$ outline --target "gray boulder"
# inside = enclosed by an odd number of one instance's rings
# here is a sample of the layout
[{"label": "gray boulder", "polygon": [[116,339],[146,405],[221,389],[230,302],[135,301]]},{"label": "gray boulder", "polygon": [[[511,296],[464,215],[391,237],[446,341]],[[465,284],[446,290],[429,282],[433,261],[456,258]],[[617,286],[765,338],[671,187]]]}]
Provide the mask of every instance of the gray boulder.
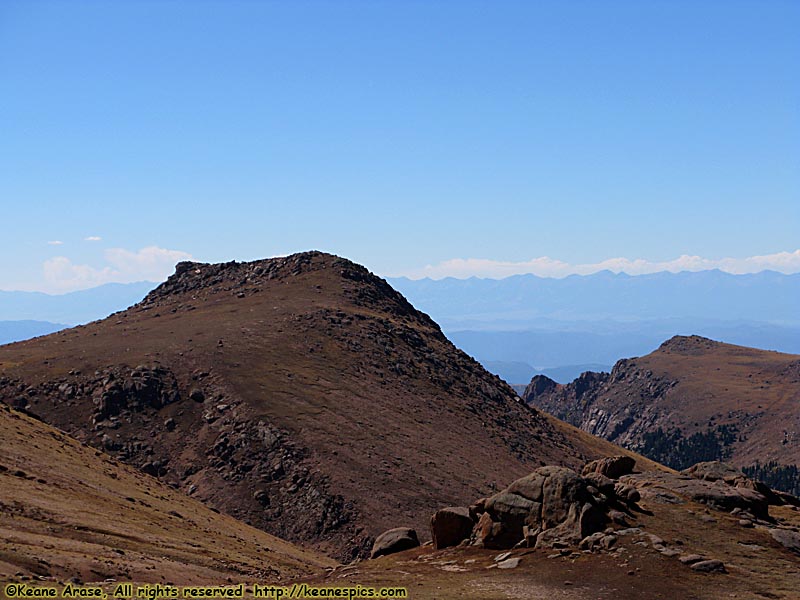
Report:
[{"label": "gray boulder", "polygon": [[776,528],[769,531],[773,539],[789,550],[800,555],[800,533],[789,530]]},{"label": "gray boulder", "polygon": [[401,527],[389,530],[379,535],[376,539],[373,545],[370,557],[372,559],[420,546],[416,531],[410,528]]}]

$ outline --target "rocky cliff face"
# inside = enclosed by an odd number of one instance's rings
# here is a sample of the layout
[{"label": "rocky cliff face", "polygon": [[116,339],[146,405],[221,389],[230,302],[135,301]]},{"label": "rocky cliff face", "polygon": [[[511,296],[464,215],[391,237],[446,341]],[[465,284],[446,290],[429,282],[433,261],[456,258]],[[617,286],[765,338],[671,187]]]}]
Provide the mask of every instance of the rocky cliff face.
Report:
[{"label": "rocky cliff face", "polygon": [[560,385],[542,377],[535,377],[522,395],[525,401],[593,434],[632,449],[675,468],[685,468],[697,462],[708,460],[728,460],[755,473],[754,468],[771,484],[796,493],[800,480],[793,483],[787,474],[800,459],[800,357],[728,345],[696,336],[676,336],[648,356],[618,361],[611,373],[585,373],[570,384]]},{"label": "rocky cliff face", "polygon": [[442,334],[439,327],[381,279],[350,261],[316,251],[271,260],[221,264],[179,263],[173,276],[137,305],[104,320],[26,342],[0,347],[0,399],[56,426],[224,512],[283,538],[311,545],[344,560],[367,553],[375,536],[389,526],[407,524],[422,530],[432,508],[489,494],[508,477],[522,476],[544,463],[575,467],[588,458],[620,452],[610,444],[589,439],[521,402],[507,385],[457,349]]}]

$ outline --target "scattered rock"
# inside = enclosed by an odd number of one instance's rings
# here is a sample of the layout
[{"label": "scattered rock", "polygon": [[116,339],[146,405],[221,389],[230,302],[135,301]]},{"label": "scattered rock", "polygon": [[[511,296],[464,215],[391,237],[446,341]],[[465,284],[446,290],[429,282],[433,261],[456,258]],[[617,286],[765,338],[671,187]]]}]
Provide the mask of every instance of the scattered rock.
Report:
[{"label": "scattered rock", "polygon": [[690,554],[688,555],[679,556],[678,560],[683,564],[687,565],[691,565],[704,560],[704,557],[698,554]]},{"label": "scattered rock", "polygon": [[699,519],[705,523],[712,524],[717,523],[717,520],[713,517],[709,515],[701,515],[700,514]]},{"label": "scattered rock", "polygon": [[605,532],[597,532],[582,539],[579,544],[579,548],[583,550],[590,550],[600,543],[600,540],[605,536]]},{"label": "scattered rock", "polygon": [[603,536],[603,537],[600,541],[601,546],[606,550],[610,549],[616,544],[617,540],[617,536],[612,534],[608,534]]},{"label": "scattered rock", "polygon": [[609,518],[615,523],[622,526],[627,527],[629,524],[627,515],[621,511],[612,509],[608,513]]},{"label": "scattered rock", "polygon": [[665,546],[666,542],[660,537],[654,534],[647,533],[645,535],[653,546]]},{"label": "scattered rock", "polygon": [[120,444],[115,440],[106,434],[102,434],[101,443],[104,449],[108,451],[114,451],[120,449]]}]

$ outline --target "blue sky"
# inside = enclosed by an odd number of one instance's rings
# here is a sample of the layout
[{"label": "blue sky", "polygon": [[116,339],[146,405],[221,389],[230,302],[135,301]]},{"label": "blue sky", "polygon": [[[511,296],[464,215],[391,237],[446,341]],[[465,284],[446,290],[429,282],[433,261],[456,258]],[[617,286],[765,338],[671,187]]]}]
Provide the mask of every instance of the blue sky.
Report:
[{"label": "blue sky", "polygon": [[0,197],[3,219],[0,241],[0,288],[63,291],[105,282],[161,278],[177,259],[189,256],[204,261],[247,260],[315,248],[347,256],[383,275],[500,275],[527,271],[558,275],[612,265],[634,272],[661,268],[800,269],[800,3],[771,1],[345,2],[145,2],[6,2],[0,3]]}]

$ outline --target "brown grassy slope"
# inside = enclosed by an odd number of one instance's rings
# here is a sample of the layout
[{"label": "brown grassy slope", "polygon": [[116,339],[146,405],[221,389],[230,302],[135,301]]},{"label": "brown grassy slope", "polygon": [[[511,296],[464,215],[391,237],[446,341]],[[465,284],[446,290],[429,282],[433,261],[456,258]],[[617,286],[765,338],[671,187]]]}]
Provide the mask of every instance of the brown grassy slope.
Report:
[{"label": "brown grassy slope", "polygon": [[329,559],[301,549],[226,516],[212,512],[206,506],[115,460],[32,418],[0,405],[0,509],[0,580],[20,580],[20,576],[66,581],[75,578],[86,583],[111,578],[141,582],[187,584],[224,583],[227,578],[239,579],[282,580],[319,572],[332,564]]},{"label": "brown grassy slope", "polygon": [[[0,395],[6,402],[28,404],[30,410],[89,443],[105,446],[129,462],[147,468],[211,505],[286,539],[310,543],[343,559],[365,551],[375,535],[388,528],[408,523],[426,536],[428,515],[443,505],[466,503],[541,465],[553,463],[577,467],[587,459],[620,452],[616,446],[588,438],[520,403],[510,387],[454,347],[430,318],[419,312],[382,280],[349,261],[321,253],[306,253],[281,259],[218,265],[182,263],[174,276],[140,304],[104,320],[53,335],[0,348]],[[97,412],[111,375],[124,387],[136,384],[135,366],[161,366],[165,385],[177,388],[178,398],[162,407],[124,408],[110,417]],[[202,403],[189,399],[192,390],[203,392]],[[176,423],[173,432],[165,425],[170,417]]]},{"label": "brown grassy slope", "polygon": [[[730,461],[739,467],[772,460],[787,464],[800,464],[800,356],[731,345],[693,336],[687,337],[677,336],[647,356],[620,361],[609,378],[576,397],[576,383],[561,386],[537,396],[526,396],[534,405],[566,418],[589,432],[635,447],[641,443],[643,434],[661,427],[665,430],[679,427],[686,437],[725,426],[736,428],[738,439],[732,444]],[[616,428],[628,415],[632,421],[625,427]]]}]

